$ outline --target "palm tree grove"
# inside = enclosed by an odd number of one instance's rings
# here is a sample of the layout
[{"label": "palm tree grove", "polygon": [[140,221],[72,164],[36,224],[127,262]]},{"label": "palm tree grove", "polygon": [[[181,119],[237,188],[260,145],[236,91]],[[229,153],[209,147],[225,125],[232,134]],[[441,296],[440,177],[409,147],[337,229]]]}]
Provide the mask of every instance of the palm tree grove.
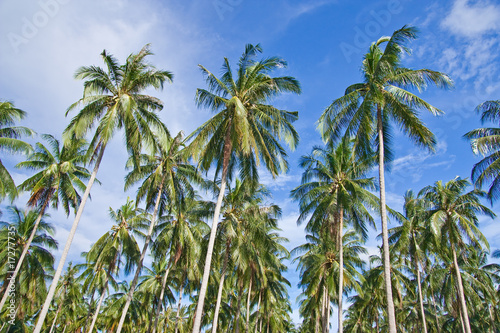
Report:
[{"label": "palm tree grove", "polygon": [[[489,30],[489,17],[497,14],[500,23],[500,7],[490,2],[474,4],[459,0],[452,4],[449,18],[460,10],[484,16],[485,35],[469,32],[489,41],[482,49],[471,41],[463,53],[444,52],[439,61],[431,59],[449,49],[444,42],[426,34],[428,23],[415,19],[399,25],[394,9],[370,11],[379,28],[375,33],[357,22],[353,44],[340,44],[346,58],[323,57],[319,65],[310,62],[303,53],[291,53],[278,41],[227,44],[223,47],[198,46],[218,56],[193,60],[197,65],[185,71],[170,66],[161,54],[177,52],[176,45],[148,41],[124,51],[121,36],[98,52],[79,54],[77,67],[62,65],[67,54],[54,54],[62,70],[52,69],[60,85],[74,85],[80,94],[64,94],[65,107],[50,114],[50,122],[41,122],[43,109],[31,109],[29,100],[33,84],[21,96],[3,88],[0,99],[0,332],[87,333],[98,332],[179,333],[224,332],[247,333],[407,332],[440,333],[500,333],[500,224],[495,220],[500,208],[500,101],[489,95],[498,85],[495,61],[481,72],[491,89],[464,104],[459,114],[453,100],[472,82],[467,72],[477,69],[459,63],[498,55],[500,38]],[[41,0],[39,12],[25,21],[38,29],[34,36],[8,34],[21,59],[28,59],[22,47],[33,47],[75,4]],[[234,16],[245,8],[254,10],[244,15],[256,16],[255,7],[240,1],[214,1],[214,24],[237,24]],[[282,25],[281,35],[314,13],[318,27],[322,24],[316,3],[295,4],[298,13]],[[318,44],[297,42],[294,48],[316,48]],[[300,75],[310,66],[319,78]],[[47,30],[40,24],[40,12],[48,16]],[[38,87],[47,92],[52,78]],[[449,150],[451,159],[435,161]],[[445,19],[441,29],[457,24]],[[132,40],[141,28],[127,32]],[[175,107],[191,112],[181,117]],[[149,17],[153,25],[161,11]],[[177,54],[175,59],[190,58],[187,54]],[[21,82],[8,76],[12,86]],[[390,23],[381,22],[387,11]],[[176,43],[193,43],[180,37]],[[35,70],[33,80],[43,80]]]}]

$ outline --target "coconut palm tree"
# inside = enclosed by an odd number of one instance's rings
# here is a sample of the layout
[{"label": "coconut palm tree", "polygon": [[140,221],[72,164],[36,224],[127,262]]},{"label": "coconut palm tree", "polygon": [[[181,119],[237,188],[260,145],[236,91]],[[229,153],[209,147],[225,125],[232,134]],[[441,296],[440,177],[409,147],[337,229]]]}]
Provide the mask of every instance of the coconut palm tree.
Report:
[{"label": "coconut palm tree", "polygon": [[470,184],[468,180],[457,177],[444,184],[440,180],[433,185],[429,186],[422,189],[419,194],[427,201],[430,206],[428,211],[429,217],[429,227],[435,238],[435,243],[440,244],[440,248],[444,253],[451,250],[453,268],[455,272],[457,293],[462,314],[466,333],[471,333],[471,327],[465,298],[463,281],[457,257],[457,252],[467,244],[467,240],[477,248],[484,246],[489,247],[487,240],[478,228],[478,221],[477,214],[484,214],[492,218],[496,215],[492,211],[480,203],[480,198],[487,194],[483,191],[476,189],[466,193],[467,188]]},{"label": "coconut palm tree", "polygon": [[[138,190],[137,200],[146,199],[146,209],[153,208],[153,211],[145,242],[140,256],[135,275],[131,283],[130,288],[117,331],[117,333],[120,333],[124,321],[139,277],[144,259],[156,224],[157,216],[161,216],[165,210],[171,209],[170,205],[174,206],[183,204],[184,198],[189,197],[194,197],[194,191],[193,184],[202,182],[201,177],[195,167],[186,162],[189,152],[184,148],[183,133],[179,132],[175,138],[165,136],[156,137],[154,145],[152,145],[153,155],[141,155],[137,166],[126,177],[125,190],[142,179],[143,181]],[[129,166],[134,165],[136,159],[132,156],[128,163]]]},{"label": "coconut palm tree", "polygon": [[[152,310],[148,312],[147,324],[148,328],[147,329],[148,332],[155,332],[157,328],[154,327],[154,323],[159,321],[157,319],[160,314],[159,308],[167,308],[167,304],[171,304],[175,302],[175,298],[171,289],[167,286],[163,287],[162,282],[167,270],[169,270],[169,260],[155,260],[152,264],[152,268],[144,267],[145,272],[140,275],[136,293],[143,296],[142,301],[143,306],[146,306]],[[162,298],[160,300],[160,295],[163,291]]]},{"label": "coconut palm tree", "polygon": [[109,232],[105,234],[94,244],[86,255],[87,262],[92,262],[93,266],[89,267],[90,271],[83,285],[85,290],[89,290],[99,287],[101,296],[99,300],[88,332],[92,332],[94,327],[106,292],[110,283],[115,287],[116,283],[113,278],[120,273],[120,267],[125,274],[129,274],[135,266],[139,258],[140,254],[139,248],[135,236],[144,237],[141,231],[147,228],[148,220],[148,216],[143,210],[136,207],[133,200],[127,199],[127,202],[117,210],[109,209],[109,216],[115,223]]},{"label": "coconut palm tree", "polygon": [[391,251],[401,257],[408,255],[413,264],[417,279],[417,286],[421,320],[424,333],[427,333],[427,323],[424,310],[420,267],[422,264],[422,259],[426,257],[425,248],[426,247],[425,240],[430,240],[430,236],[425,224],[425,210],[424,201],[415,197],[414,191],[408,190],[404,197],[404,214],[397,214],[396,216],[402,225],[389,230],[389,243],[393,244]]},{"label": "coconut palm tree", "polygon": [[[345,256],[341,257],[336,238],[332,240],[329,232],[325,230],[321,235],[313,234],[308,234],[306,238],[308,242],[292,250],[292,254],[302,254],[294,259],[298,264],[301,279],[299,284],[303,289],[302,299],[300,307],[301,316],[307,321],[315,321],[314,326],[317,330],[321,326],[324,332],[329,332],[330,300],[331,295],[335,295],[335,287],[344,294],[348,291],[353,290],[361,291],[359,281],[364,280],[356,268],[362,267],[363,263],[359,256],[368,252],[362,245],[363,241],[357,232],[350,230],[343,234],[343,248],[345,248]],[[341,307],[341,295],[339,301],[339,312],[343,313]],[[338,280],[341,273],[344,280]],[[305,324],[312,325],[312,322]]]},{"label": "coconut palm tree", "polygon": [[65,139],[82,138],[96,125],[96,129],[92,138],[88,152],[92,157],[95,165],[77,212],[45,303],[41,311],[34,333],[40,333],[44,321],[79,222],[96,176],[107,144],[118,129],[124,129],[124,135],[127,149],[131,155],[138,157],[144,143],[149,144],[154,142],[153,131],[166,136],[168,131],[155,112],[162,109],[162,102],[158,99],[142,93],[149,88],[162,89],[165,82],[170,82],[173,76],[170,72],[157,69],[153,66],[146,62],[146,57],[152,54],[147,44],[139,53],[130,55],[124,65],[120,65],[116,59],[104,50],[101,55],[108,70],[96,66],[82,67],[76,71],[75,78],[85,80],[83,97],[68,108],[67,114],[81,106],[83,107],[72,120],[64,132]]},{"label": "coconut palm tree", "polygon": [[367,238],[366,222],[375,225],[367,207],[378,207],[378,198],[368,191],[376,188],[372,178],[364,178],[373,163],[371,159],[357,159],[352,148],[351,139],[344,138],[337,147],[330,146],[325,149],[318,147],[314,147],[310,155],[302,157],[300,164],[305,170],[302,177],[302,184],[292,191],[291,196],[300,203],[300,215],[297,223],[303,222],[306,218],[310,218],[306,227],[307,231],[319,234],[329,233],[329,240],[335,243],[339,254],[340,268],[338,288],[339,306],[338,328],[342,332],[342,321],[343,269],[343,250],[341,242],[345,217],[363,237]]},{"label": "coconut palm tree", "polygon": [[[26,112],[14,107],[14,105],[10,102],[0,100],[0,151],[6,151],[18,153],[27,153],[31,151],[32,147],[27,143],[19,139],[23,136],[32,136],[35,132],[25,127],[13,126],[17,121],[21,120],[26,116]],[[0,159],[0,201],[7,197],[12,201],[17,195],[17,189],[11,176]]]},{"label": "coconut palm tree", "polygon": [[[32,233],[24,246],[22,253],[12,274],[13,277],[10,283],[13,283],[22,265],[28,250],[37,232],[38,225],[44,214],[50,202],[53,208],[57,209],[60,202],[68,216],[71,208],[75,210],[81,200],[78,190],[85,191],[85,184],[81,181],[90,178],[90,173],[82,166],[85,162],[84,158],[85,140],[73,140],[66,146],[61,147],[59,141],[49,134],[41,136],[46,140],[50,148],[48,148],[41,143],[36,144],[34,152],[29,156],[27,160],[18,164],[16,167],[39,171],[19,185],[19,189],[23,191],[30,191],[31,194],[27,205],[32,207],[38,206],[39,214],[35,222]],[[0,309],[2,309],[8,296],[4,294],[0,303]]]},{"label": "coconut palm tree", "polygon": [[193,198],[187,197],[180,202],[172,202],[173,206],[169,215],[162,218],[162,222],[157,226],[158,234],[152,248],[156,258],[163,258],[166,264],[160,286],[160,293],[158,299],[158,304],[156,311],[155,321],[152,332],[155,333],[158,326],[158,321],[161,309],[161,305],[164,304],[163,298],[167,285],[167,281],[170,271],[176,268],[179,263],[186,262],[194,263],[201,254],[201,243],[205,233],[202,230],[205,224],[201,219],[200,205],[197,197]]},{"label": "coconut palm tree", "polygon": [[[389,333],[396,333],[396,325],[391,283],[386,204],[385,195],[385,184],[384,163],[392,157],[390,146],[390,133],[391,123],[394,123],[417,144],[432,150],[435,145],[435,139],[432,133],[419,118],[419,110],[427,110],[436,115],[442,112],[408,90],[416,89],[420,91],[430,83],[443,88],[452,87],[452,81],[446,74],[426,69],[413,70],[401,67],[401,59],[404,53],[409,53],[409,49],[405,46],[408,41],[416,38],[417,30],[413,27],[405,26],[393,33],[391,37],[383,37],[372,44],[363,61],[362,70],[364,77],[364,82],[351,85],[345,90],[345,95],[333,101],[331,105],[326,108],[319,120],[319,126],[324,140],[334,142],[343,134],[348,137],[355,136],[356,140],[355,149],[360,155],[371,156],[375,147],[378,153],[380,206],[383,241],[385,288],[387,299],[387,312],[389,319]],[[382,44],[386,44],[385,50],[381,49]]]},{"label": "coconut palm tree", "polygon": [[[53,271],[54,258],[50,250],[57,250],[57,241],[53,238],[54,230],[53,226],[44,220],[49,216],[45,214],[39,223],[36,234],[32,241],[20,271],[14,282],[16,302],[16,317],[18,321],[25,322],[37,313],[39,307],[47,292],[45,283]],[[8,209],[11,216],[10,222],[0,222],[0,262],[1,266],[0,275],[2,286],[1,291],[11,296],[7,287],[11,286],[8,282],[12,276],[10,270],[14,269],[14,264],[20,257],[24,247],[32,232],[39,213],[35,210],[23,210],[11,205]]]},{"label": "coconut palm tree", "polygon": [[[473,152],[477,155],[481,155],[485,156],[482,160],[475,164],[472,170],[472,179],[477,187],[481,188],[486,183],[490,183],[490,187],[488,193],[488,198],[493,201],[497,199],[500,195],[500,149],[499,145],[500,133],[500,128],[492,127],[488,128],[481,128],[473,130],[463,135],[471,141],[471,145]],[[496,123],[500,122],[500,101],[487,101],[479,105],[476,109],[477,112],[481,112],[481,123],[492,122]]]},{"label": "coconut palm tree", "polygon": [[58,322],[62,322],[62,326],[65,327],[70,324],[71,315],[78,313],[78,306],[82,298],[82,291],[81,286],[77,281],[77,275],[80,269],[79,265],[75,266],[70,262],[56,290],[57,297],[55,299],[55,303],[58,304],[49,332],[53,332]]},{"label": "coconut palm tree", "polygon": [[227,181],[238,167],[240,171],[240,177],[243,181],[248,178],[258,181],[258,167],[261,160],[274,177],[287,170],[286,153],[279,141],[283,139],[293,149],[298,142],[298,135],[291,123],[298,118],[298,113],[278,109],[269,104],[271,98],[285,92],[300,93],[301,89],[297,80],[291,77],[272,77],[268,74],[273,70],[287,66],[286,62],[276,57],[256,61],[255,56],[262,51],[261,46],[248,44],[240,60],[235,74],[232,69],[227,58],[224,59],[223,72],[220,79],[204,67],[200,66],[207,79],[208,89],[197,89],[196,98],[198,105],[207,107],[218,113],[191,134],[193,151],[197,158],[201,169],[208,170],[214,163],[216,167],[215,177],[220,176],[221,184],[213,219],[193,329],[193,333],[199,333],[209,277],[218,220]]},{"label": "coconut palm tree", "polygon": [[[241,264],[245,260],[241,255],[244,251],[244,242],[245,230],[250,230],[250,225],[254,224],[257,225],[256,217],[266,211],[270,216],[273,214],[280,215],[279,208],[272,206],[267,209],[259,206],[265,198],[269,197],[270,193],[263,187],[255,188],[255,185],[249,180],[243,182],[236,178],[234,186],[229,186],[227,193],[224,197],[221,209],[223,218],[220,224],[217,228],[217,241],[216,246],[218,249],[219,257],[222,258],[222,265],[217,292],[217,297],[211,329],[212,333],[217,332],[219,313],[221,309],[224,284],[227,273],[234,269],[238,269],[234,252],[235,247],[239,253],[238,258]],[[214,193],[218,192],[218,187],[214,185]],[[212,208],[216,203],[211,203]],[[241,269],[237,272],[241,273]]]}]

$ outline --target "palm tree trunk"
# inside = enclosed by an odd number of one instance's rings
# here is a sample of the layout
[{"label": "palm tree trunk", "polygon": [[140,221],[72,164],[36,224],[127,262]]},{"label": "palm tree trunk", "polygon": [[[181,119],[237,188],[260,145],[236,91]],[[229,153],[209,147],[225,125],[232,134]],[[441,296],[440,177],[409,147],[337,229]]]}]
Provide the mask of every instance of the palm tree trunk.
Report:
[{"label": "palm tree trunk", "polygon": [[330,306],[331,308],[330,300],[330,296],[328,293],[326,296],[326,305],[325,310],[326,320],[325,331],[326,333],[330,332]]},{"label": "palm tree trunk", "polygon": [[249,328],[250,320],[250,304],[252,287],[253,277],[251,274],[250,280],[248,294],[247,298],[246,313],[246,333],[250,333],[249,332],[250,326]]},{"label": "palm tree trunk", "polygon": [[104,298],[108,283],[108,275],[106,275],[106,280],[105,278],[104,286],[102,289],[100,298],[94,314],[93,317],[92,322],[88,331],[88,333],[92,333],[94,327],[100,310],[101,305],[104,299]]},{"label": "palm tree trunk", "polygon": [[437,328],[437,333],[440,333],[440,326],[438,313],[437,308],[436,302],[434,297],[434,293],[431,287],[431,298],[433,305],[435,313],[436,324]]},{"label": "palm tree trunk", "polygon": [[182,280],[181,286],[180,284],[179,298],[177,311],[176,318],[175,329],[175,333],[178,333],[178,325],[180,318],[181,300],[182,299],[183,287],[184,285]]},{"label": "palm tree trunk", "polygon": [[163,301],[165,291],[166,287],[166,284],[171,266],[169,265],[164,275],[162,282],[162,288],[160,294],[156,311],[156,313],[154,325],[152,333],[156,333],[160,313]]},{"label": "palm tree trunk", "polygon": [[457,285],[459,293],[458,297],[459,297],[464,323],[466,333],[471,333],[470,325],[469,320],[465,299],[463,287],[461,275],[459,268],[455,249],[454,244],[451,245],[452,249],[454,265],[455,270],[457,279]]},{"label": "palm tree trunk", "polygon": [[328,291],[326,287],[327,286],[323,286],[323,290],[322,311],[322,332],[324,333],[328,333],[329,329],[329,313],[330,315],[329,306],[329,298]]},{"label": "palm tree trunk", "polygon": [[61,309],[62,309],[62,305],[63,301],[61,301],[56,312],[53,322],[50,329],[49,333],[52,333],[56,324],[57,320],[59,314]]},{"label": "palm tree trunk", "polygon": [[421,285],[421,279],[418,259],[416,253],[415,255],[415,261],[417,276],[417,283],[419,298],[421,316],[424,333],[427,333],[427,327],[424,309],[423,303],[423,299]]},{"label": "palm tree trunk", "polygon": [[396,327],[394,303],[392,294],[391,271],[391,266],[389,248],[388,237],[387,214],[386,209],[385,186],[384,161],[384,144],[382,120],[382,112],[379,104],[377,107],[377,125],[379,144],[379,176],[380,198],[380,210],[382,226],[383,244],[383,253],[384,275],[385,288],[387,303],[387,308],[389,333],[397,333]]},{"label": "palm tree trunk", "polygon": [[46,198],[34,224],[33,229],[25,245],[16,265],[15,269],[10,278],[9,283],[2,298],[0,302],[0,311],[2,310],[5,304],[9,294],[9,290],[13,287],[16,277],[19,272],[25,257],[36,234],[37,229],[52,195],[52,194],[46,196]]},{"label": "palm tree trunk", "polygon": [[229,239],[226,243],[226,253],[225,251],[223,266],[219,283],[217,299],[216,304],[212,326],[212,333],[216,333],[217,332],[218,320],[220,309],[224,282],[228,263],[229,258],[230,244],[231,244]]},{"label": "palm tree trunk", "polygon": [[95,289],[97,288],[93,288],[92,294],[89,305],[89,310],[88,310],[84,326],[82,330],[82,332],[86,332],[88,322],[90,318],[90,316],[92,312],[92,304],[94,299],[95,293]]},{"label": "palm tree trunk", "polygon": [[201,327],[201,321],[203,313],[204,304],[208,283],[210,273],[211,263],[217,228],[221,208],[226,186],[226,180],[229,162],[232,146],[229,138],[230,134],[229,129],[226,133],[223,162],[223,168],[221,180],[221,185],[215,209],[207,251],[205,262],[203,275],[199,295],[192,333],[200,333]]},{"label": "palm tree trunk", "polygon": [[259,291],[259,294],[257,308],[257,315],[255,327],[255,333],[259,332],[257,331],[258,327],[260,327],[260,330],[258,331],[261,331],[261,324],[260,311],[261,295],[261,291]]},{"label": "palm tree trunk", "polygon": [[134,278],[131,283],[124,308],[123,309],[122,313],[116,333],[120,333],[123,327],[124,322],[131,302],[140,273],[142,269],[142,265],[150,242],[156,220],[156,215],[157,215],[161,199],[161,195],[163,188],[163,179],[159,188],[151,221],[146,238],[145,243],[142,250],[141,256],[138,263]]},{"label": "palm tree trunk", "polygon": [[65,262],[71,246],[72,241],[74,237],[86,203],[90,193],[90,191],[95,180],[105,149],[105,145],[103,145],[100,150],[92,173],[84,193],[72,226],[67,239],[59,264],[54,276],[42,309],[39,316],[35,329],[32,333],[40,333],[49,308],[55,293],[56,288],[63,270]]},{"label": "palm tree trunk", "polygon": [[339,279],[338,302],[338,332],[341,333],[343,332],[343,314],[342,310],[343,292],[344,269],[343,258],[343,209],[342,205],[339,205],[339,221],[338,226],[339,230],[338,234],[339,241],[338,239],[339,253]]},{"label": "palm tree trunk", "polygon": [[319,333],[320,331],[320,324],[321,314],[318,310],[318,312],[316,316],[315,331],[315,333]]},{"label": "palm tree trunk", "polygon": [[240,329],[239,321],[241,310],[241,304],[243,289],[243,285],[242,283],[239,289],[237,303],[237,310],[234,322],[235,327],[234,331],[236,332],[234,333],[239,333]]},{"label": "palm tree trunk", "polygon": [[462,329],[462,332],[465,333],[466,333],[466,329],[464,323],[464,318],[462,314],[462,310],[460,309],[459,309],[460,321]]}]

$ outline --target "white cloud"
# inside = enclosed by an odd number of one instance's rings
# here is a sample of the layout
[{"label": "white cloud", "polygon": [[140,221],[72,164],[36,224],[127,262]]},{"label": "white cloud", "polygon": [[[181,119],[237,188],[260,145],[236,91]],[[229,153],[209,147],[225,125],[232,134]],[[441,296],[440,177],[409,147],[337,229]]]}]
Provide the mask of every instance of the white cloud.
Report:
[{"label": "white cloud", "polygon": [[494,4],[484,0],[471,3],[467,0],[456,0],[448,16],[443,20],[442,25],[454,34],[469,37],[479,36],[488,32],[497,30],[500,26],[500,6]]},{"label": "white cloud", "polygon": [[449,168],[454,162],[456,157],[453,155],[447,155],[447,145],[445,140],[439,140],[436,146],[436,153],[430,153],[419,149],[418,151],[410,153],[406,155],[396,159],[392,163],[392,169],[390,175],[388,178],[388,186],[393,187],[398,183],[409,183],[407,182],[415,183],[419,181],[427,170],[439,167]]}]

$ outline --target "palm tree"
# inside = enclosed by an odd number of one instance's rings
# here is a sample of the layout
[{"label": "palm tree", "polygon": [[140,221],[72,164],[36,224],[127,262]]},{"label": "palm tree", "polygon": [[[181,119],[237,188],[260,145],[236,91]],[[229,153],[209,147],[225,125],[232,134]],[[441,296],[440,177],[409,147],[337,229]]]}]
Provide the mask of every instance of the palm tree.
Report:
[{"label": "palm tree", "polygon": [[[24,246],[22,253],[12,274],[12,279],[10,283],[13,283],[22,265],[28,250],[37,232],[38,225],[43,216],[50,202],[52,202],[52,207],[57,209],[60,201],[67,215],[69,215],[70,207],[75,209],[80,202],[80,196],[76,190],[85,191],[85,186],[82,180],[90,178],[88,170],[81,166],[84,162],[84,156],[85,142],[82,140],[72,140],[69,145],[61,147],[59,141],[50,135],[43,135],[43,138],[48,142],[50,149],[46,147],[41,143],[37,143],[35,149],[34,153],[29,156],[27,161],[19,163],[17,167],[40,171],[23,182],[19,187],[20,190],[26,191],[30,191],[31,195],[28,201],[28,205],[32,207],[38,206],[39,214],[35,222],[32,233]],[[0,303],[0,310],[2,309],[8,296],[4,294]]]},{"label": "palm tree", "polygon": [[107,67],[107,71],[97,66],[81,67],[75,74],[76,79],[85,79],[83,97],[68,108],[67,114],[82,105],[82,109],[72,120],[64,132],[65,139],[82,138],[97,124],[95,132],[88,151],[95,163],[93,170],[77,212],[46,300],[39,317],[34,333],[40,333],[44,321],[52,299],[75,233],[96,176],[107,144],[113,136],[117,129],[124,129],[127,149],[133,156],[138,156],[142,148],[144,142],[150,144],[154,141],[153,130],[160,134],[167,135],[168,131],[155,112],[162,109],[162,102],[158,99],[142,93],[149,88],[162,89],[165,82],[170,82],[173,76],[170,72],[158,70],[146,62],[145,58],[152,54],[147,44],[139,53],[130,55],[125,64],[120,66],[115,58],[104,50],[101,55]]},{"label": "palm tree", "polygon": [[[498,199],[500,192],[500,148],[498,143],[500,139],[500,128],[478,128],[463,135],[470,140],[472,149],[474,154],[486,156],[482,160],[475,164],[472,170],[472,179],[477,187],[481,188],[484,183],[490,183],[490,187],[488,193],[488,197],[491,201]],[[482,112],[481,119],[482,123],[489,121],[494,122],[500,122],[500,101],[487,101],[481,104],[476,108],[477,112]]]},{"label": "palm tree", "polygon": [[408,190],[404,197],[404,214],[398,214],[397,217],[402,223],[402,225],[389,230],[389,243],[394,244],[391,250],[394,254],[405,255],[409,255],[414,267],[416,273],[418,294],[423,333],[427,333],[427,324],[425,316],[422,291],[420,266],[422,265],[422,259],[426,257],[424,241],[430,239],[425,224],[425,210],[424,203],[420,198],[416,198],[412,190]]},{"label": "palm tree", "polygon": [[[166,274],[166,270],[170,270],[169,260],[155,260],[152,264],[152,268],[144,267],[145,271],[140,277],[136,292],[138,295],[142,295],[142,302],[143,306],[146,306],[152,310],[148,312],[148,316],[146,319],[148,323],[147,332],[155,332],[157,328],[154,327],[154,322],[158,323],[160,312],[158,309],[163,307],[166,309],[168,303],[173,303],[175,300],[172,290],[167,286],[163,286],[163,278]],[[160,293],[162,297],[160,300]]]},{"label": "palm tree", "polygon": [[288,168],[286,160],[287,155],[278,140],[284,139],[293,149],[298,142],[298,135],[291,123],[298,118],[298,113],[278,109],[268,104],[270,99],[284,92],[300,93],[301,89],[297,80],[291,77],[272,77],[268,74],[273,70],[286,66],[286,62],[276,57],[255,61],[255,56],[262,51],[261,46],[248,44],[240,59],[235,80],[228,58],[224,59],[222,76],[218,78],[206,68],[200,65],[201,70],[206,76],[209,89],[197,89],[196,99],[199,106],[205,106],[218,113],[189,136],[194,138],[192,143],[193,151],[197,156],[201,169],[208,170],[214,163],[216,167],[215,178],[221,173],[221,184],[213,219],[193,329],[192,333],[199,333],[207,288],[218,220],[227,181],[232,175],[235,168],[239,167],[242,180],[249,179],[258,180],[258,166],[261,159],[274,177]]},{"label": "palm tree", "polygon": [[[146,238],[137,267],[134,278],[131,283],[130,288],[119,325],[116,333],[120,333],[124,321],[141,271],[143,261],[145,257],[156,223],[157,215],[161,216],[163,211],[169,209],[168,205],[182,205],[185,197],[194,197],[194,192],[193,183],[201,183],[202,180],[195,167],[187,163],[188,151],[183,149],[184,145],[182,138],[183,135],[181,131],[175,138],[165,137],[160,137],[155,140],[153,155],[141,155],[139,158],[139,165],[126,176],[125,189],[127,189],[134,184],[143,179],[145,179],[138,190],[137,197],[138,202],[142,199],[146,199],[146,209],[153,208],[151,221]],[[128,164],[129,166],[133,166],[134,158],[132,157]]]},{"label": "palm tree", "polygon": [[[26,116],[26,112],[19,109],[15,108],[13,104],[9,102],[0,100],[0,151],[7,151],[21,153],[26,153],[31,151],[32,147],[27,143],[19,139],[23,136],[30,136],[34,134],[32,130],[25,127],[13,126],[15,122],[21,120]],[[7,197],[9,197],[12,202],[17,195],[17,189],[11,176],[0,159],[0,201]]]},{"label": "palm tree", "polygon": [[[442,112],[406,89],[416,89],[420,91],[430,83],[443,88],[452,86],[452,81],[446,74],[426,69],[413,70],[401,67],[401,58],[404,53],[410,53],[405,44],[410,40],[416,38],[416,28],[405,26],[393,33],[391,37],[383,37],[372,44],[363,61],[362,69],[364,76],[364,82],[351,85],[347,88],[344,96],[334,100],[330,106],[326,108],[319,120],[319,125],[324,141],[336,141],[342,134],[343,129],[347,137],[356,136],[355,150],[361,155],[368,156],[373,155],[373,146],[378,150],[380,209],[383,241],[385,288],[387,299],[387,312],[389,319],[389,333],[396,333],[396,324],[390,274],[390,266],[385,189],[384,162],[391,159],[390,140],[390,126],[392,121],[417,144],[432,150],[435,144],[435,139],[432,133],[420,120],[418,111],[422,109],[427,110],[436,115]],[[382,43],[386,43],[385,50],[380,49]]]},{"label": "palm tree", "polygon": [[340,271],[338,277],[339,316],[338,321],[339,332],[343,332],[342,317],[343,273],[343,249],[341,240],[344,227],[344,216],[353,224],[357,231],[366,239],[366,221],[374,225],[373,219],[365,205],[369,207],[378,207],[378,199],[367,190],[376,188],[372,178],[363,178],[372,165],[372,159],[356,159],[350,139],[345,138],[336,148],[330,146],[326,149],[314,147],[311,155],[302,157],[300,164],[305,170],[302,177],[302,184],[290,192],[292,197],[300,203],[300,215],[298,221],[300,223],[310,216],[306,230],[319,234],[329,233],[329,240],[336,244],[339,255]]},{"label": "palm tree", "polygon": [[86,255],[87,260],[94,263],[93,267],[89,267],[94,274],[88,275],[89,279],[84,284],[84,289],[87,290],[94,285],[101,288],[100,292],[101,296],[98,302],[91,325],[88,332],[92,332],[94,327],[107,289],[110,282],[115,286],[113,275],[117,276],[120,271],[120,266],[124,264],[123,270],[125,274],[129,274],[137,262],[140,255],[139,247],[135,238],[135,236],[143,237],[141,231],[147,227],[147,214],[141,209],[135,207],[135,202],[127,198],[127,202],[117,210],[109,209],[109,216],[115,223],[109,232],[103,235],[92,247]]},{"label": "palm tree", "polygon": [[[321,325],[324,333],[329,331],[330,304],[330,295],[335,294],[334,286],[338,286],[337,290],[343,294],[347,291],[355,289],[360,292],[360,285],[358,281],[362,281],[362,275],[355,269],[363,266],[363,262],[359,256],[368,252],[362,245],[363,240],[355,230],[348,230],[342,237],[342,247],[345,251],[345,256],[341,256],[337,243],[338,239],[331,239],[330,233],[325,230],[321,235],[309,233],[306,237],[308,242],[292,250],[292,254],[304,253],[296,258],[300,272],[300,285],[303,289],[300,311],[307,325],[314,325],[318,330]],[[342,316],[341,302],[342,296],[339,296],[339,311]],[[344,322],[340,321],[340,329]],[[342,280],[338,279],[342,274]]]},{"label": "palm tree", "polygon": [[430,228],[435,238],[435,242],[439,244],[443,252],[451,251],[453,263],[453,267],[456,275],[456,286],[466,333],[471,333],[471,329],[465,296],[461,273],[457,257],[457,250],[465,246],[468,239],[477,249],[482,245],[489,247],[487,240],[477,227],[478,223],[477,214],[484,214],[493,218],[495,215],[492,211],[480,203],[479,199],[486,194],[482,191],[476,189],[469,192],[464,192],[470,184],[468,180],[457,177],[444,184],[440,181],[431,186],[427,186],[418,193],[432,206],[428,209]]},{"label": "palm tree", "polygon": [[[81,285],[77,281],[76,275],[78,274],[80,268],[79,266],[75,266],[70,262],[65,273],[62,278],[56,290],[58,306],[49,332],[53,332],[62,311],[63,315],[74,314],[78,311],[77,308],[79,302],[82,298],[82,294]],[[69,322],[69,318],[63,318],[64,326],[67,326]]]},{"label": "palm tree", "polygon": [[[226,275],[232,271],[236,272],[235,277],[239,283],[238,304],[241,303],[242,292],[248,280],[248,288],[246,306],[246,316],[245,331],[249,332],[250,308],[252,289],[259,283],[265,283],[264,269],[279,266],[278,255],[288,255],[288,251],[280,244],[282,238],[273,238],[273,233],[277,228],[277,220],[281,215],[281,210],[276,204],[264,205],[264,200],[270,198],[270,192],[262,185],[255,187],[250,180],[242,181],[236,179],[234,187],[229,186],[228,191],[224,198],[221,209],[223,218],[218,229],[217,245],[222,261],[222,265],[217,293],[217,299],[211,329],[212,333],[217,333],[219,313],[222,303],[222,297]],[[238,321],[241,307],[237,307],[236,312],[235,329],[239,331],[239,325]]]},{"label": "palm tree", "polygon": [[[57,250],[57,242],[52,236],[54,233],[54,227],[43,219],[49,216],[45,214],[40,221],[36,234],[32,241],[21,269],[14,282],[15,286],[17,302],[16,303],[16,316],[20,322],[25,322],[27,316],[31,316],[37,313],[40,304],[46,294],[45,282],[53,271],[54,258],[50,250]],[[0,278],[3,282],[1,290],[7,295],[11,295],[7,287],[12,285],[7,282],[12,278],[10,270],[14,268],[14,264],[20,257],[25,244],[30,237],[34,228],[39,212],[35,210],[22,210],[16,207],[11,206],[7,208],[11,214],[11,222],[0,222],[0,262],[2,269],[0,272]]]},{"label": "palm tree", "polygon": [[160,292],[156,313],[154,326],[152,332],[156,332],[163,299],[170,271],[176,268],[178,264],[184,261],[194,263],[200,255],[201,251],[200,247],[202,242],[203,234],[200,227],[205,224],[200,217],[200,205],[198,199],[189,197],[179,202],[174,202],[169,215],[162,218],[162,222],[156,227],[159,231],[156,242],[153,245],[153,251],[156,258],[165,258],[166,265],[161,283]]}]

